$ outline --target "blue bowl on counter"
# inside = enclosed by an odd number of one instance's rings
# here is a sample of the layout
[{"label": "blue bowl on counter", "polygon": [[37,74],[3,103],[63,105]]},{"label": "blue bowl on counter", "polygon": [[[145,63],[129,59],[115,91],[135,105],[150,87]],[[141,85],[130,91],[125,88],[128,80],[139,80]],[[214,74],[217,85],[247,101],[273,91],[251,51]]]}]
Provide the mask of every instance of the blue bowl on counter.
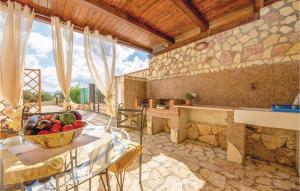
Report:
[{"label": "blue bowl on counter", "polygon": [[289,112],[300,113],[300,110],[299,105],[272,105],[272,111],[275,112]]}]

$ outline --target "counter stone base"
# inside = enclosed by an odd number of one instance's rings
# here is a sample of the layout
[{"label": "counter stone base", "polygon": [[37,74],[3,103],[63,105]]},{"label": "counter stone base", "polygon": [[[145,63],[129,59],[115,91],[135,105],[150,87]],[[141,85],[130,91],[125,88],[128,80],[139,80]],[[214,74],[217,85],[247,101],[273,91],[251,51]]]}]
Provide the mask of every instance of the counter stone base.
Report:
[{"label": "counter stone base", "polygon": [[234,122],[234,117],[232,112],[227,112],[228,116],[227,121],[228,119],[227,132],[227,160],[240,164],[244,162],[246,151],[246,128],[245,124],[235,123]]}]

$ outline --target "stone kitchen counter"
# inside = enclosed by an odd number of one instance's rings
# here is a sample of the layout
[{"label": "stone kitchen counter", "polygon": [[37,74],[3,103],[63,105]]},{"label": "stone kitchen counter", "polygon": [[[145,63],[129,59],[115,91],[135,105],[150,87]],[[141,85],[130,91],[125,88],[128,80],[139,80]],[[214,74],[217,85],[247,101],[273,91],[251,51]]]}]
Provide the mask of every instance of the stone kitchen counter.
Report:
[{"label": "stone kitchen counter", "polygon": [[274,112],[270,109],[254,108],[238,108],[234,109],[234,119],[235,123],[240,124],[252,125],[273,128],[292,130],[296,131],[296,168],[299,173],[300,171],[300,135],[299,137],[300,129],[300,113],[284,112]]},{"label": "stone kitchen counter", "polygon": [[221,106],[205,105],[175,105],[174,107],[180,108],[195,109],[209,110],[222,111],[232,111],[235,109],[232,107]]},{"label": "stone kitchen counter", "polygon": [[238,108],[234,109],[234,119],[236,123],[240,123],[252,125],[268,127],[275,128],[287,129],[299,131],[300,129],[300,113],[284,112],[274,112],[270,109],[256,108]]},{"label": "stone kitchen counter", "polygon": [[[176,105],[173,107],[178,108],[179,120],[178,132],[184,133],[179,137],[183,137],[179,141],[183,141],[185,137],[189,138],[189,129],[187,129],[189,121],[208,124],[215,124],[217,129],[221,125],[227,128],[227,160],[240,164],[243,163],[246,153],[247,130],[247,125],[257,126],[267,128],[275,128],[296,131],[297,138],[296,139],[296,167],[299,173],[300,166],[299,165],[300,155],[299,148],[300,142],[299,138],[300,118],[300,113],[274,112],[270,109],[258,108],[238,108],[222,106],[202,105]],[[197,139],[201,141],[202,136]],[[211,126],[211,127],[213,131],[213,126]]]},{"label": "stone kitchen counter", "polygon": [[175,105],[174,107],[180,108],[191,109],[207,110],[220,111],[233,111],[234,113],[234,122],[239,123],[252,125],[268,127],[275,128],[288,129],[293,130],[300,131],[300,113],[284,112],[274,112],[270,109],[262,108],[245,108],[247,107],[240,108],[228,107],[224,106],[202,105]]}]

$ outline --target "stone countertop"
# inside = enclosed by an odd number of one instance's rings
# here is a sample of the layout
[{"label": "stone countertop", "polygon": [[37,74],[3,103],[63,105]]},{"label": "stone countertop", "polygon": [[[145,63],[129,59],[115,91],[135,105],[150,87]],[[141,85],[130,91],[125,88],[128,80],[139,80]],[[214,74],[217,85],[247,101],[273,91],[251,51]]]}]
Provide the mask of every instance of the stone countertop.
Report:
[{"label": "stone countertop", "polygon": [[266,108],[251,108],[243,107],[237,108],[224,106],[202,105],[175,105],[173,106],[178,108],[197,109],[205,110],[224,111],[230,111],[234,112],[234,120],[236,123],[240,123],[252,125],[276,128],[286,129],[300,131],[300,113],[284,112],[274,112],[270,109]]},{"label": "stone countertop", "polygon": [[271,109],[255,108],[238,108],[234,109],[234,118],[235,122],[240,123],[242,123],[252,125],[276,128],[286,129],[300,131],[300,113],[284,112],[274,112],[273,113]]},{"label": "stone countertop", "polygon": [[232,111],[235,109],[232,107],[222,106],[206,105],[174,105],[174,107],[181,108],[196,109],[209,110],[224,111]]}]

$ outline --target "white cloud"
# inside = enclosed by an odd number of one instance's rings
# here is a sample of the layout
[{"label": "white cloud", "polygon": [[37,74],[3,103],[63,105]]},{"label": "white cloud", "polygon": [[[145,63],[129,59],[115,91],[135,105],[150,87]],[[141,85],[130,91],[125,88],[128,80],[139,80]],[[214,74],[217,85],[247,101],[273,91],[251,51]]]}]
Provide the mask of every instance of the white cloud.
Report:
[{"label": "white cloud", "polygon": [[37,69],[42,67],[39,65],[39,61],[37,57],[35,55],[31,54],[27,54],[26,57],[25,68],[33,69]]},{"label": "white cloud", "polygon": [[118,56],[117,60],[120,61],[125,60],[131,55],[135,53],[135,50],[131,48],[119,45],[117,47],[117,56]]},{"label": "white cloud", "polygon": [[134,56],[134,58],[130,60],[129,61],[129,57],[130,57],[136,53],[136,49],[135,51],[134,49],[122,46],[119,45],[117,49],[117,55],[118,57],[116,63],[116,68],[115,75],[121,75],[140,70],[144,69],[148,67],[148,59],[143,60],[138,57],[139,56]]},{"label": "white cloud", "polygon": [[[26,59],[26,68],[40,68],[42,77],[42,89],[46,91],[54,92],[60,89],[56,73],[55,63],[45,63],[45,60],[49,60],[53,55],[52,36],[45,35],[41,32],[32,32],[29,39],[28,44],[30,51],[27,52]],[[73,58],[72,85],[83,84],[87,84],[92,82],[92,81],[86,62],[83,44],[83,35],[75,33],[74,37]],[[148,60],[141,60],[138,56],[134,56],[136,52],[136,50],[126,47],[118,45],[117,48],[117,55],[116,68],[115,75],[121,75],[148,67]]]},{"label": "white cloud", "polygon": [[144,69],[148,67],[148,60],[143,60],[136,56],[135,56],[133,60],[134,61],[122,60],[117,63],[116,71],[116,75],[120,75],[125,74],[136,71]]},{"label": "white cloud", "polygon": [[54,92],[60,89],[57,77],[55,66],[49,66],[41,69],[42,88],[42,89],[50,92]]},{"label": "white cloud", "polygon": [[[84,53],[84,49],[82,45],[78,45],[78,42],[73,42],[75,43],[73,49],[73,59],[72,78],[72,85],[79,84],[87,84],[92,82],[92,80],[87,66],[85,57]],[[81,40],[83,40],[82,38]]]},{"label": "white cloud", "polygon": [[52,38],[51,36],[46,36],[40,33],[35,32],[31,32],[28,42],[28,46],[35,52],[35,56],[41,58],[45,58],[47,57],[49,53],[53,51]]}]

